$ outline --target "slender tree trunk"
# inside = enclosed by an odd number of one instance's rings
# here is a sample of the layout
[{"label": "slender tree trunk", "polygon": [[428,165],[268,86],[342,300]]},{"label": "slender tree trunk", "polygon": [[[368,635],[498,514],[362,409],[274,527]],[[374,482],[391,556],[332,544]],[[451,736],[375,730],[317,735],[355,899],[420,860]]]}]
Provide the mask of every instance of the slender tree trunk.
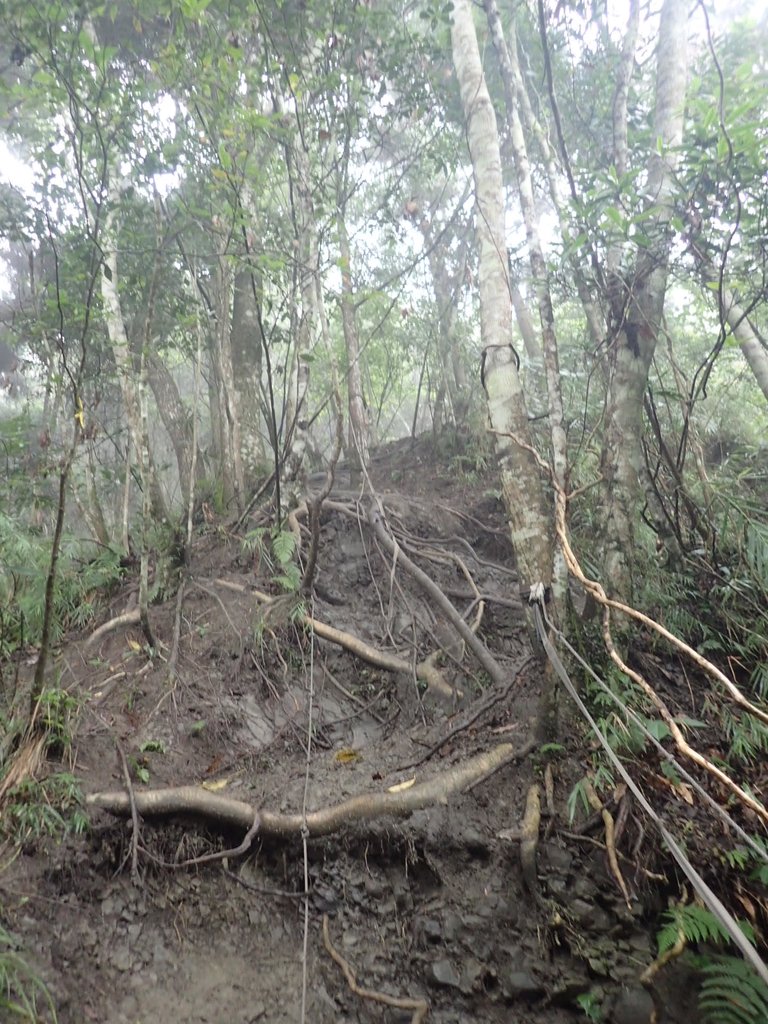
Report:
[{"label": "slender tree trunk", "polygon": [[347,358],[347,379],[349,422],[349,456],[354,470],[361,471],[369,466],[369,437],[367,415],[363,394],[359,336],[354,304],[354,296],[352,283],[350,246],[343,208],[340,208],[337,221],[342,284],[341,299],[342,324]]},{"label": "slender tree trunk", "polygon": [[[116,209],[119,201],[119,190],[112,179],[109,188],[110,209],[105,219],[104,239],[103,244],[105,266],[101,276],[101,290],[108,335],[117,370],[122,399],[131,439],[135,450],[141,460],[142,433],[133,359],[119,299],[118,281]],[[147,452],[147,483],[150,489],[152,513],[158,522],[166,521],[168,515],[164,496],[160,486],[151,452]]]},{"label": "slender tree trunk", "polygon": [[294,340],[286,408],[286,437],[289,453],[286,462],[293,477],[301,472],[309,441],[307,404],[310,375],[310,357],[315,345],[319,319],[316,298],[316,283],[319,278],[319,256],[310,164],[303,137],[300,130],[303,111],[300,103],[296,118],[295,131],[286,146],[286,157],[291,183],[291,208],[294,231],[295,263],[295,279],[299,302],[296,307]]},{"label": "slender tree trunk", "polygon": [[639,253],[630,284],[624,290],[618,319],[614,302],[614,322],[610,344],[611,371],[601,469],[605,516],[604,573],[607,585],[617,597],[632,598],[631,566],[636,518],[641,504],[643,401],[650,366],[659,334],[667,281],[669,246],[668,224],[673,211],[675,168],[682,139],[687,60],[687,6],[684,0],[663,0],[657,58],[656,103],[654,138],[660,141],[650,159],[647,189],[650,216],[643,227],[651,242]]},{"label": "slender tree trunk", "polygon": [[692,246],[700,276],[706,287],[708,296],[713,294],[712,288],[716,286],[720,307],[720,315],[723,322],[728,325],[746,360],[764,397],[768,400],[768,346],[765,339],[759,333],[746,311],[739,303],[733,291],[725,286],[721,287],[718,270],[698,247]]},{"label": "slender tree trunk", "polygon": [[216,294],[215,298],[216,316],[211,357],[216,391],[218,442],[220,446],[222,495],[225,506],[240,508],[244,493],[243,463],[241,454],[240,421],[238,413],[231,344],[231,319],[233,284],[231,257],[228,252],[228,233],[218,225],[214,225],[214,234],[217,244],[217,257],[215,277]]},{"label": "slender tree trunk", "polygon": [[477,235],[479,244],[479,275],[481,330],[484,347],[483,375],[490,425],[493,431],[512,540],[517,560],[522,592],[526,595],[535,583],[551,586],[553,563],[552,527],[539,469],[532,447],[525,399],[517,369],[517,358],[511,346],[513,314],[508,273],[500,149],[495,115],[483,73],[470,0],[455,0],[452,13],[452,54],[460,89],[475,182]]},{"label": "slender tree trunk", "polygon": [[[235,273],[232,312],[231,341],[231,355],[233,370],[233,377],[240,423],[240,446],[245,486],[248,491],[252,489],[266,462],[262,432],[262,398],[261,391],[262,357],[260,301],[261,293],[261,279],[256,269],[249,265]],[[250,258],[247,254],[246,261],[250,265]]]},{"label": "slender tree trunk", "polygon": [[[171,441],[177,463],[181,493],[185,502],[189,491],[190,471],[193,455],[193,435],[191,418],[182,400],[175,379],[168,369],[163,359],[155,352],[149,350],[146,354],[148,383],[152,391],[159,416]],[[197,466],[201,465],[198,458]]]},{"label": "slender tree trunk", "polygon": [[457,314],[460,292],[466,269],[466,250],[463,242],[459,256],[456,271],[452,276],[447,269],[446,239],[442,244],[433,238],[432,222],[426,218],[422,221],[421,228],[428,254],[428,261],[437,310],[438,332],[436,349],[439,379],[433,424],[434,431],[439,434],[444,418],[445,395],[448,396],[455,426],[463,426],[469,411],[468,384],[456,333]]}]

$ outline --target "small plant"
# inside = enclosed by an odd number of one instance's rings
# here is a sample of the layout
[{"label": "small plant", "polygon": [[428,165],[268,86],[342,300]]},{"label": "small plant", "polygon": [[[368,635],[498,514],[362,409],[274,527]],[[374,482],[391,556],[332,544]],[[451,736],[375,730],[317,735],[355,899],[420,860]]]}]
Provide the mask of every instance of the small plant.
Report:
[{"label": "small plant", "polygon": [[41,781],[27,779],[9,792],[4,825],[7,832],[18,842],[24,842],[30,839],[49,836],[59,840],[68,834],[81,834],[88,830],[89,822],[83,808],[83,798],[77,779],[68,772],[56,773]]},{"label": "small plant", "polygon": [[301,573],[293,559],[296,548],[296,540],[293,534],[288,530],[260,527],[249,532],[243,539],[243,549],[254,554],[258,567],[263,563],[275,581],[286,593],[293,593],[297,591],[301,581]]},{"label": "small plant", "polygon": [[72,722],[80,707],[79,699],[63,689],[55,687],[43,691],[39,699],[39,712],[42,724],[49,735],[50,749],[59,753],[63,753],[71,750],[72,740]]},{"label": "small plant", "polygon": [[159,740],[147,740],[140,745],[140,751],[150,753],[165,753],[166,749],[165,744]]},{"label": "small plant", "polygon": [[[699,996],[699,1008],[706,1024],[763,1024],[768,1018],[768,988],[757,975],[752,967],[741,958],[724,955],[704,955],[700,953],[690,958],[703,975]],[[706,943],[722,945],[730,941],[730,936],[717,918],[708,910],[696,904],[678,904],[663,914],[664,924],[656,936],[660,956],[675,946],[682,936],[686,943]],[[753,928],[747,923],[740,920],[739,925],[750,942],[754,942]]]},{"label": "small plant", "polygon": [[602,1012],[599,998],[592,992],[585,992],[576,997],[576,1003],[579,1007],[587,1020],[598,1023],[602,1020]]},{"label": "small plant", "polygon": [[702,968],[704,978],[699,995],[699,1008],[707,1024],[761,1024],[768,1020],[768,988],[758,977],[752,968],[739,957],[720,956],[711,959]]},{"label": "small plant", "polygon": [[58,1021],[55,1006],[47,986],[25,959],[20,951],[20,942],[0,924],[0,1015],[4,1021],[25,1021],[33,1024],[41,1019],[38,1007],[43,1006],[47,1015],[54,1024]]},{"label": "small plant", "polygon": [[129,763],[134,775],[138,781],[145,785],[149,784],[150,778],[150,773],[146,757],[142,758],[130,757]]}]

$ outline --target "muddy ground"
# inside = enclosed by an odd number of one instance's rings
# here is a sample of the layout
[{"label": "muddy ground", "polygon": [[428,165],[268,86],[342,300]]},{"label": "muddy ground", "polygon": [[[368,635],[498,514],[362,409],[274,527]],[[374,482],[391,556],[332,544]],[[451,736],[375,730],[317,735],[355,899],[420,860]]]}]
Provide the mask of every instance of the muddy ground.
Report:
[{"label": "muddy ground", "polygon": [[[602,832],[570,824],[565,811],[568,793],[590,763],[590,750],[574,735],[570,747],[511,762],[467,792],[404,817],[353,823],[324,838],[255,839],[249,853],[178,868],[171,865],[237,846],[244,837],[192,818],[143,819],[137,841],[137,873],[132,880],[132,824],[93,810],[89,834],[59,843],[29,839],[15,859],[7,846],[0,875],[1,921],[51,990],[61,1024],[147,1024],[151,1021],[218,1024],[302,1021],[319,1022],[395,1022],[419,1019],[413,1007],[385,1005],[356,993],[322,940],[325,916],[332,946],[356,973],[358,985],[379,994],[427,1002],[429,1023],[586,1021],[585,1008],[619,1024],[650,1024],[652,1008],[631,985],[653,957],[658,915],[675,883],[649,882],[646,870],[666,871],[653,834],[632,818],[624,835],[625,873],[633,897],[628,907],[606,867]],[[283,615],[263,617],[254,589],[279,594],[267,551],[244,547],[242,534],[259,524],[251,520],[238,535],[213,517],[200,525],[180,613],[176,677],[168,679],[178,605],[173,601],[150,609],[160,656],[148,662],[138,624],[123,625],[88,645],[89,632],[69,639],[61,650],[62,683],[80,703],[64,764],[75,772],[85,793],[125,789],[122,750],[134,791],[190,784],[276,812],[302,812],[414,780],[416,785],[500,743],[524,746],[539,699],[536,661],[532,661],[494,477],[460,453],[438,458],[428,442],[401,442],[378,454],[372,477],[390,525],[409,554],[471,622],[477,610],[472,584],[486,601],[478,633],[510,675],[505,697],[500,696],[424,589],[374,540],[358,493],[341,472],[322,515],[315,597],[302,611],[414,666],[433,652],[443,688],[428,687],[411,673],[385,671],[306,630],[287,600]],[[535,885],[522,876],[519,843],[498,834],[519,829],[529,786],[543,780],[547,763],[553,770],[555,816],[543,816]],[[693,998],[680,972],[656,991],[660,1021],[694,1023]],[[97,625],[134,606],[136,579],[129,578],[101,609]]]}]

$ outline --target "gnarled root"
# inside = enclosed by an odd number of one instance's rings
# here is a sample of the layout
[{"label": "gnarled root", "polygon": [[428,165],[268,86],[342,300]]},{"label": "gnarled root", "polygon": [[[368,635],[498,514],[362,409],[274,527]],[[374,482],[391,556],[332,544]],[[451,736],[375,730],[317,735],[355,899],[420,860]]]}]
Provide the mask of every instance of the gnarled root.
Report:
[{"label": "gnarled root", "polygon": [[[196,786],[186,786],[135,793],[135,804],[139,814],[146,817],[160,817],[174,815],[189,815],[219,826],[247,830],[252,827],[257,811],[260,819],[259,836],[286,839],[300,836],[305,825],[310,836],[316,837],[331,834],[355,822],[371,822],[383,817],[404,817],[416,810],[444,802],[452,795],[479,781],[516,757],[516,749],[510,744],[501,744],[424,782],[405,790],[368,793],[350,798],[340,803],[307,813],[284,814],[264,809],[257,809],[247,802],[221,796]],[[103,809],[121,818],[131,814],[130,794],[120,791],[91,793],[86,802],[89,807]]]}]

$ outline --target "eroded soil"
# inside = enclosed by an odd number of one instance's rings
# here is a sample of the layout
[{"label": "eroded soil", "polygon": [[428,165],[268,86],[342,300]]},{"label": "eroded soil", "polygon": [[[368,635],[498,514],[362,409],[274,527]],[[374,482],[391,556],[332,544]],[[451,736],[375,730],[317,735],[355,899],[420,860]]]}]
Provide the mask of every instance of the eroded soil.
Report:
[{"label": "eroded soil", "polygon": [[[618,1024],[644,1024],[610,1009],[618,994],[653,957],[653,933],[662,899],[636,864],[652,865],[652,840],[637,829],[625,842],[635,853],[626,875],[635,898],[628,908],[606,868],[600,835],[566,835],[565,799],[588,761],[576,746],[553,759],[555,818],[543,818],[536,892],[521,875],[519,844],[498,834],[519,828],[530,783],[542,781],[545,761],[539,754],[508,765],[470,791],[405,818],[352,824],[335,835],[305,843],[300,835],[281,841],[256,840],[249,854],[178,869],[169,865],[239,845],[243,835],[222,834],[199,820],[142,820],[138,840],[138,880],[131,881],[132,824],[94,811],[91,834],[62,843],[30,841],[0,875],[2,920],[51,989],[61,1024],[101,1024],[297,1022],[334,1022],[409,1021],[414,1010],[383,1005],[356,995],[323,944],[322,923],[327,914],[331,941],[366,990],[427,1001],[429,1022],[507,1021],[556,1024],[587,1019],[576,999],[587,994]],[[117,629],[89,647],[87,634],[69,641],[61,653],[62,683],[82,701],[69,760],[86,793],[124,789],[121,748],[135,789],[200,784],[259,807],[294,813],[434,775],[501,741],[523,746],[539,699],[504,525],[493,481],[456,456],[437,465],[429,444],[391,446],[376,462],[373,479],[391,526],[408,552],[471,621],[477,609],[471,585],[486,599],[479,634],[510,675],[507,696],[492,704],[487,679],[423,589],[375,542],[366,520],[367,505],[341,474],[323,511],[316,592],[307,613],[413,665],[435,651],[448,694],[427,688],[411,674],[386,672],[307,631],[291,614],[263,619],[253,589],[278,593],[266,558],[216,522],[201,526],[181,609],[175,682],[168,675],[177,609],[174,602],[150,610],[162,657],[147,662],[138,625]],[[676,995],[660,993],[666,1022],[694,1020],[681,976]],[[131,607],[132,580],[102,609],[101,622]],[[425,762],[408,768],[442,742]]]}]

